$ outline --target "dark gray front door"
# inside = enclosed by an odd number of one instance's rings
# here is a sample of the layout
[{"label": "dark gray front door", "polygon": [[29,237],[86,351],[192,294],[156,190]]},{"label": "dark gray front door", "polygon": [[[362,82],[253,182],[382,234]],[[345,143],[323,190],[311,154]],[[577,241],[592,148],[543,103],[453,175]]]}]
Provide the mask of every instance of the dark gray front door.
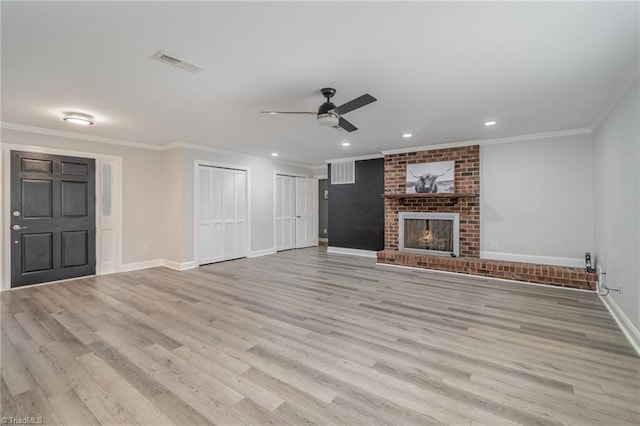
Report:
[{"label": "dark gray front door", "polygon": [[35,153],[11,151],[11,247],[12,287],[95,274],[95,160],[90,159]]}]

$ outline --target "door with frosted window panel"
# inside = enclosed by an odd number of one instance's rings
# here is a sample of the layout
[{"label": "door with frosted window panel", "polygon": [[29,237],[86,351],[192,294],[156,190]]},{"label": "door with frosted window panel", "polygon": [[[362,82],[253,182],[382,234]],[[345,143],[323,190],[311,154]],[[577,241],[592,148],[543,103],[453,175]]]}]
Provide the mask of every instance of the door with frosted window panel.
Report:
[{"label": "door with frosted window panel", "polygon": [[102,160],[98,162],[99,172],[98,176],[100,188],[100,207],[99,211],[100,217],[100,228],[99,239],[100,261],[98,274],[106,274],[116,272],[115,257],[116,257],[115,214],[117,206],[114,205],[115,198],[114,191],[116,175],[115,171],[116,165],[116,161]]}]

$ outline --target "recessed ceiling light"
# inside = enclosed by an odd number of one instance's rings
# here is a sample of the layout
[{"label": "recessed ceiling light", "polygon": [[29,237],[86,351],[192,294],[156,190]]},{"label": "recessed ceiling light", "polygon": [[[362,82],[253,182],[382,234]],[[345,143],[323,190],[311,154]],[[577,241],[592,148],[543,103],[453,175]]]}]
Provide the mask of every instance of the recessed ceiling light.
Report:
[{"label": "recessed ceiling light", "polygon": [[280,154],[273,152],[275,153],[271,153],[271,156],[276,157]]},{"label": "recessed ceiling light", "polygon": [[413,135],[410,133],[406,133],[402,135],[404,139],[405,138],[411,138]]},{"label": "recessed ceiling light", "polygon": [[345,147],[350,146],[350,142],[342,142],[341,145]]},{"label": "recessed ceiling light", "polygon": [[87,114],[81,113],[66,113],[59,119],[68,123],[85,126],[90,126],[95,124],[94,117]]},{"label": "recessed ceiling light", "polygon": [[495,121],[488,121],[483,124],[486,126],[492,126],[497,124],[497,122]]}]

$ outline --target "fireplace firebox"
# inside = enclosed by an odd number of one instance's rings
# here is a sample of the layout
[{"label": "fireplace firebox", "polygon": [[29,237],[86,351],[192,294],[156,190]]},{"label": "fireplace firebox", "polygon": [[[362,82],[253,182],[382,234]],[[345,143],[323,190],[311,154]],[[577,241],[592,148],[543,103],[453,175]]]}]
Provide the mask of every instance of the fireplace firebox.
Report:
[{"label": "fireplace firebox", "polygon": [[459,257],[459,213],[413,212],[399,212],[399,222],[398,226],[399,236],[399,251]]}]

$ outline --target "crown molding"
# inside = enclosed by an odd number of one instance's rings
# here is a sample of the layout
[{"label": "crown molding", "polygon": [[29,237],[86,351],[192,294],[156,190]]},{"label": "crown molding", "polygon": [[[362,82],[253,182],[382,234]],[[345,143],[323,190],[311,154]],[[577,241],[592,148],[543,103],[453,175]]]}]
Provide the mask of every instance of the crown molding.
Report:
[{"label": "crown molding", "polygon": [[[235,155],[270,161],[276,163],[317,170],[326,167],[325,165],[315,165],[284,160],[280,160],[202,145],[183,142],[175,142],[160,146],[151,144],[64,131],[55,130],[6,122],[0,122],[0,128],[79,140],[157,151],[166,151],[176,149],[191,149],[230,155]],[[591,127],[524,135],[502,138],[471,140],[403,148],[384,150],[380,153],[360,156],[325,160],[326,164],[348,161],[358,161],[382,158],[386,155],[438,149],[461,147],[475,145],[488,145],[567,136],[586,134],[591,134],[608,114],[638,76],[640,69],[638,66],[615,100]]]},{"label": "crown molding", "polygon": [[162,151],[163,147],[161,146],[138,142],[98,136],[65,131],[56,130],[7,122],[0,122],[0,128],[38,134],[80,140],[114,145],[125,146],[134,148],[158,151]]},{"label": "crown molding", "polygon": [[356,161],[385,158],[383,157],[385,156],[381,153],[377,154],[373,154],[353,157],[349,157],[327,160],[324,161],[328,164],[339,162]]},{"label": "crown molding", "polygon": [[539,139],[543,139],[586,134],[592,134],[591,128],[579,128],[566,130],[522,135],[509,137],[489,139],[484,139],[461,141],[446,143],[412,147],[408,147],[390,150],[380,151],[385,155],[432,150],[436,149],[453,148],[477,145],[487,145],[508,143]]},{"label": "crown molding", "polygon": [[240,152],[227,150],[196,144],[181,142],[175,142],[160,146],[151,144],[84,134],[80,133],[56,130],[7,122],[0,122],[0,128],[4,129],[64,138],[129,147],[133,148],[157,151],[166,151],[176,149],[191,149],[217,153],[231,155],[236,155],[263,160],[267,160],[277,163],[312,169],[316,166],[284,160],[277,160],[270,158],[257,156]]},{"label": "crown molding", "polygon": [[275,159],[270,157],[263,157],[236,151],[222,149],[208,146],[184,142],[175,142],[163,146],[161,150],[166,151],[176,149],[189,149],[215,153],[228,155],[232,155],[270,161],[275,163],[295,166],[304,168],[313,169],[312,165],[304,163],[299,163],[286,160]]},{"label": "crown molding", "polygon": [[631,72],[622,80],[623,82],[614,93],[591,125],[592,132],[595,132],[604,120],[611,112],[627,92],[631,86],[640,75],[640,61],[635,64],[635,65]]}]

